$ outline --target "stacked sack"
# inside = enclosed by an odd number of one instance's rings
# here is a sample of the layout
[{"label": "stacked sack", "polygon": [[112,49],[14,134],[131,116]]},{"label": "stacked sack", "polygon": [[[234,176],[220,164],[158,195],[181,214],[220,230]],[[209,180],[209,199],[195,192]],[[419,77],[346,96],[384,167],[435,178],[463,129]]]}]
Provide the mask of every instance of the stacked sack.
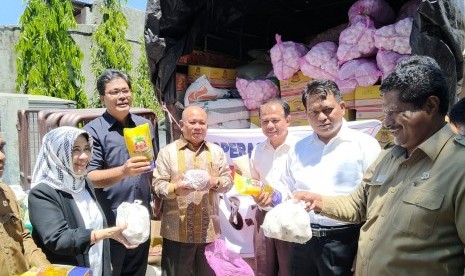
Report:
[{"label": "stacked sack", "polygon": [[[348,12],[349,25],[344,29],[340,31],[338,44],[332,39],[317,43],[304,55],[299,58],[300,69],[304,75],[314,79],[330,79],[337,83],[343,94],[353,92],[356,87],[365,87],[374,85],[393,71],[398,62],[410,56],[411,50],[409,43],[409,39],[412,27],[413,16],[422,0],[410,0],[403,5],[396,18],[395,12],[385,0],[358,0],[351,7]],[[295,47],[294,54],[290,56],[289,66],[274,68],[277,75],[284,68],[289,71],[294,63],[294,58],[302,53],[301,48]],[[279,41],[273,48],[277,47],[282,43]]]},{"label": "stacked sack", "polygon": [[219,88],[213,87],[208,79],[205,75],[201,75],[187,88],[184,100],[184,106],[198,106],[202,108],[206,111],[208,118],[208,127],[211,128],[231,129],[242,128],[250,128],[250,115],[241,98],[237,90],[233,88]]},{"label": "stacked sack", "polygon": [[[347,108],[361,110],[360,114],[376,114],[370,117],[370,120],[381,113],[379,89],[376,85],[394,70],[397,64],[411,55],[411,48],[409,42],[412,27],[413,17],[422,0],[412,0],[405,2],[396,15],[396,13],[386,0],[357,0],[350,8],[348,12],[348,25],[344,28],[337,26],[319,34],[309,42],[310,47],[291,41],[282,41],[281,36],[276,35],[276,44],[271,48],[270,53],[274,75],[279,79],[281,97],[291,105],[291,119],[299,118],[302,124],[306,123],[304,111],[300,100],[301,94],[306,85],[305,81],[312,79],[327,79],[335,81],[342,93]],[[362,98],[357,100],[357,94],[362,94]],[[326,41],[321,39],[323,37],[328,39]],[[361,108],[356,107],[358,102]]]},{"label": "stacked sack", "polygon": [[[279,82],[274,73],[272,65],[273,55],[272,55],[270,63],[270,56],[264,51],[252,50],[247,54],[255,59],[247,65],[237,68],[238,72],[238,76],[236,79],[236,87],[240,95],[244,102],[245,107],[253,114],[257,114],[261,104],[270,99],[280,97]],[[278,70],[280,74],[289,74],[289,72],[295,70],[295,59],[293,66],[284,64],[290,60],[285,60],[283,57],[283,53],[288,52],[290,44],[286,43],[282,43],[279,36],[276,37],[280,44],[280,48],[284,51],[280,53],[281,68]],[[258,127],[259,123],[256,115],[251,116],[251,120],[254,125]],[[276,57],[278,53],[274,52]]]}]

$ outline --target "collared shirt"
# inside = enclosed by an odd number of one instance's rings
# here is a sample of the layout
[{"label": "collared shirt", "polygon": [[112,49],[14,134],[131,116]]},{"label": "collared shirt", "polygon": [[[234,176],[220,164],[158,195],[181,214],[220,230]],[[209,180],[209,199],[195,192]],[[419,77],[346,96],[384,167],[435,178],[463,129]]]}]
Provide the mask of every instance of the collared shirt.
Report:
[{"label": "collared shirt", "polygon": [[[156,162],[156,167],[153,173],[153,186],[156,194],[163,199],[161,223],[161,236],[174,241],[188,243],[208,243],[214,241],[221,232],[219,221],[219,199],[218,192],[223,193],[229,191],[232,186],[232,180],[224,151],[218,145],[205,141],[196,152],[192,150],[188,147],[188,143],[182,136],[181,138],[167,145],[161,149]],[[219,181],[219,186],[216,190],[202,191],[195,191],[186,196],[176,196],[174,192],[174,184],[169,182],[176,180],[179,175],[184,174],[191,169],[200,169],[208,171],[209,175],[218,177]]]},{"label": "collared shirt", "polygon": [[[326,144],[319,139],[316,133],[313,133],[309,136],[296,143],[295,147],[290,151],[286,166],[286,173],[282,179],[284,183],[288,185],[292,192],[298,190],[309,191],[325,195],[348,194],[359,184],[362,178],[363,174],[377,157],[381,150],[378,142],[372,137],[359,131],[348,128],[345,121],[337,135]],[[342,225],[347,223],[345,223],[322,216],[310,211],[310,218],[312,223],[328,226]]]},{"label": "collared shirt", "polygon": [[[106,111],[102,116],[95,119],[84,126],[84,129],[92,135],[94,140],[93,147],[93,157],[88,166],[88,171],[109,169],[123,165],[130,157],[124,138],[123,131],[123,126],[113,117]],[[105,188],[96,188],[95,193],[98,200],[110,226],[115,225],[117,207],[123,202],[133,202],[137,199],[141,199],[143,204],[151,211],[150,204],[151,197],[150,182],[150,171],[136,176],[125,178],[121,181]],[[154,149],[156,154],[156,148],[154,128],[150,121],[140,116],[129,114],[129,127],[135,127],[147,123],[149,124]]]},{"label": "collared shirt", "polygon": [[256,179],[268,184],[274,189],[278,190],[284,199],[291,196],[291,193],[287,185],[284,185],[281,181],[281,177],[285,172],[287,157],[289,151],[300,138],[296,137],[289,133],[288,133],[283,144],[282,144],[275,149],[271,144],[269,139],[259,143],[255,146],[251,154],[250,163],[251,175],[253,179]]},{"label": "collared shirt", "polygon": [[16,200],[14,193],[9,186],[3,183],[0,183],[0,216],[1,220],[0,229],[0,276],[15,275],[25,272],[32,266],[41,266],[49,264],[44,254],[35,244],[29,232],[21,220],[20,209]]},{"label": "collared shirt", "polygon": [[464,275],[465,267],[465,173],[464,169],[465,159],[465,138],[455,135],[447,125],[424,142],[407,157],[406,150],[398,146],[382,153],[365,175],[360,185],[349,196],[323,197],[323,214],[354,222],[367,221],[361,228],[357,258],[356,275]]}]

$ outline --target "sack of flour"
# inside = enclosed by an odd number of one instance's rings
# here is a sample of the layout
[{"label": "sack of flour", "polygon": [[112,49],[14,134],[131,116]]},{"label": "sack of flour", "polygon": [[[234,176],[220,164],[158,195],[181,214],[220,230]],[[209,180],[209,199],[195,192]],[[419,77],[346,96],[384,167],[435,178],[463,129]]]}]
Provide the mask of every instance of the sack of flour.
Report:
[{"label": "sack of flour", "polygon": [[127,225],[127,228],[122,232],[123,236],[127,239],[130,244],[134,245],[138,245],[144,242],[149,238],[150,232],[150,219],[148,209],[142,205],[140,200],[135,200],[134,203],[124,202],[118,206],[117,210],[116,223],[117,226],[122,226]]},{"label": "sack of flour", "polygon": [[262,227],[265,237],[273,238],[285,241],[303,244],[312,238],[312,233],[310,225],[310,219],[308,214],[305,209],[303,202],[294,202],[294,200],[287,200],[278,205],[266,214]]}]

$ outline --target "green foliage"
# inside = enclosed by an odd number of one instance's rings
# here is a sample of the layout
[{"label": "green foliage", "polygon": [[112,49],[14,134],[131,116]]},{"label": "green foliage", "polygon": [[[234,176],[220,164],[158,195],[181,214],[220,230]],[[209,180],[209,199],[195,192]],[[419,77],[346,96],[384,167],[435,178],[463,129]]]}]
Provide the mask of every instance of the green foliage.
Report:
[{"label": "green foliage", "polygon": [[[131,47],[129,43],[125,38],[128,25],[127,21],[122,11],[121,0],[106,0],[99,7],[102,17],[102,21],[98,26],[92,37],[91,64],[92,70],[96,78],[106,69],[111,68],[121,70],[127,73],[131,72],[132,68],[131,60]],[[90,104],[92,106],[99,104],[97,91],[95,89],[93,98]]]},{"label": "green foliage", "polygon": [[69,30],[77,27],[73,12],[71,1],[67,0],[25,0],[28,4],[20,19],[21,29],[18,42],[15,46],[17,69],[16,91],[28,94],[52,96],[76,101],[78,107],[86,106],[87,100],[82,87],[84,80],[81,70],[81,63],[83,59],[83,54],[70,35]]},{"label": "green foliage", "polygon": [[155,96],[153,87],[151,83],[149,73],[144,41],[141,38],[141,45],[140,50],[141,54],[136,68],[134,73],[135,77],[132,82],[133,98],[133,106],[138,107],[151,108],[155,113],[159,121],[164,117],[164,114],[161,106]]}]

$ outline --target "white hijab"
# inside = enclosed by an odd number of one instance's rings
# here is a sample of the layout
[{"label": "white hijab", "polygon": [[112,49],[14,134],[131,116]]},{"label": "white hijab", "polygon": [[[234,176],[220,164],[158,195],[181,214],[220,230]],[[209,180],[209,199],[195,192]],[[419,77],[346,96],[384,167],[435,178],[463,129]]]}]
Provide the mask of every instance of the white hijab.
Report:
[{"label": "white hijab", "polygon": [[[72,150],[77,137],[83,134],[87,134],[87,138],[92,150],[93,141],[91,135],[85,131],[74,127],[65,126],[54,129],[50,131],[44,136],[42,145],[37,158],[32,177],[31,188],[33,188],[40,183],[44,183],[55,189],[63,191],[70,194],[78,194],[85,188],[85,181],[84,177],[86,173],[80,175],[74,174],[72,155]],[[89,156],[92,157],[92,151]]]}]

